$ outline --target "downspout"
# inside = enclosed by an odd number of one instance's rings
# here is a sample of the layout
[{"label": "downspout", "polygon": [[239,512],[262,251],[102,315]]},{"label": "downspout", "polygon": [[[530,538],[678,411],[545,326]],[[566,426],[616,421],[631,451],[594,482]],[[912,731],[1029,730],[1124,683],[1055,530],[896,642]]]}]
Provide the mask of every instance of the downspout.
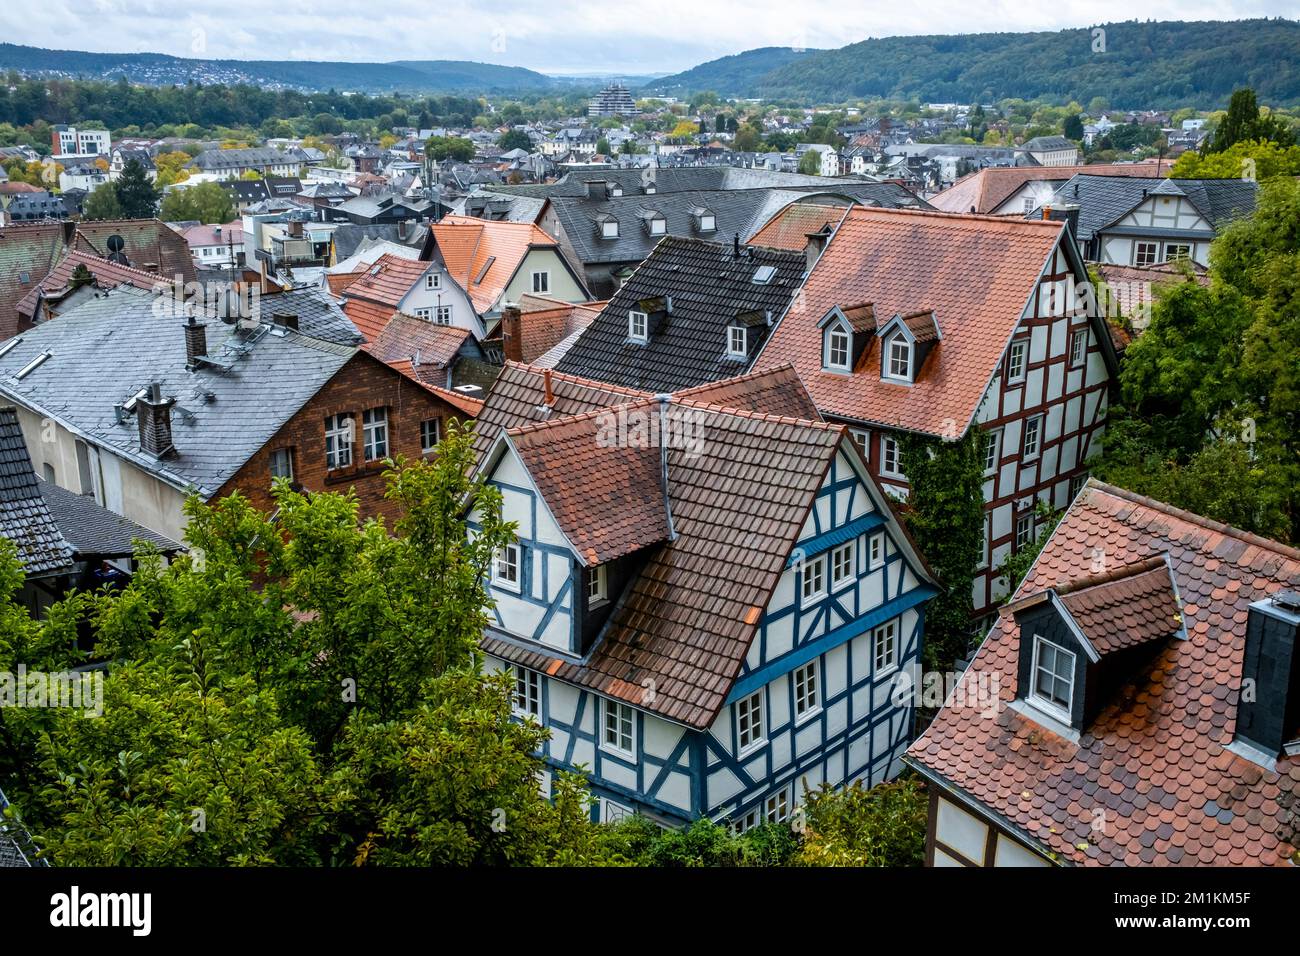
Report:
[{"label": "downspout", "polygon": [[671,400],[671,394],[661,393],[654,396],[658,404],[659,422],[659,435],[661,478],[661,489],[664,501],[670,541],[676,539],[677,535],[674,527],[669,490],[668,465],[668,406]]}]

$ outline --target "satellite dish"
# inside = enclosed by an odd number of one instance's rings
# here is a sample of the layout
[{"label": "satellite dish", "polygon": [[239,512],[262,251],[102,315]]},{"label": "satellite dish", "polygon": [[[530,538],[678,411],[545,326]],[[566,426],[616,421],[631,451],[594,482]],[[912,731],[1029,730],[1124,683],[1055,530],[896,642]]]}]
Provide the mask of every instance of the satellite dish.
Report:
[{"label": "satellite dish", "polygon": [[121,253],[125,246],[124,238],[118,234],[114,234],[109,236],[106,242],[106,246],[109,251],[115,253]]}]

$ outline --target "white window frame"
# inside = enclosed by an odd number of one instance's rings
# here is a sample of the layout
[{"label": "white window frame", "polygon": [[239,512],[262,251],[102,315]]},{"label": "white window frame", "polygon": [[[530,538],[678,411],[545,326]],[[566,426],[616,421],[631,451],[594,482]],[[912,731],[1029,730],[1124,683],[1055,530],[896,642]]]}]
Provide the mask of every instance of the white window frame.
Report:
[{"label": "white window frame", "polygon": [[[1029,686],[1026,698],[1034,706],[1069,725],[1072,721],[1071,709],[1073,705],[1074,683],[1074,675],[1077,658],[1075,653],[1039,635],[1034,635],[1033,653]],[[1043,645],[1050,647],[1056,655],[1064,655],[1070,660],[1069,672],[1067,706],[1063,708],[1051,698],[1041,696],[1039,692],[1039,675]],[[1046,671],[1053,679],[1053,693],[1056,689],[1055,683],[1064,681],[1054,669]]]},{"label": "white window frame", "polygon": [[728,335],[727,356],[733,358],[746,358],[748,354],[747,329],[743,326],[728,326]]},{"label": "white window frame", "polygon": [[795,719],[796,723],[800,723],[820,712],[822,708],[819,683],[818,667],[819,657],[795,669],[791,674]]},{"label": "white window frame", "polygon": [[602,238],[609,239],[617,239],[619,236],[619,224],[617,220],[606,220],[602,222]]},{"label": "white window frame", "polygon": [[[1043,415],[1034,415],[1025,419],[1021,444],[1022,460],[1031,461],[1037,459],[1041,453],[1042,443]],[[1031,445],[1031,425],[1032,427],[1032,448]]]},{"label": "white window frame", "polygon": [[423,307],[414,309],[414,314],[417,318],[421,318],[427,320],[431,320],[431,310],[427,307]]},{"label": "white window frame", "polygon": [[716,216],[711,213],[706,213],[701,215],[699,229],[702,232],[712,232],[716,230]]},{"label": "white window frame", "polygon": [[[604,697],[602,703],[600,741],[602,750],[630,758],[635,758],[637,749],[637,733],[635,711],[631,705]],[[615,739],[610,741],[611,730]],[[623,746],[626,739],[628,746]]]},{"label": "white window frame", "polygon": [[325,431],[325,446],[327,470],[335,470],[350,467],[353,461],[353,444],[355,436],[351,413],[340,413],[326,418]]},{"label": "white window frame", "polygon": [[831,587],[832,593],[841,590],[856,580],[857,569],[856,564],[856,547],[857,543],[856,539],[832,548],[830,553]]},{"label": "white window frame", "polygon": [[886,347],[884,377],[891,380],[911,382],[911,377],[913,352],[912,345],[902,333],[896,333],[887,340]]},{"label": "white window frame", "polygon": [[598,607],[608,602],[607,566],[602,564],[585,569],[585,583],[588,607]]},{"label": "white window frame", "polygon": [[[421,450],[424,455],[433,454],[441,440],[441,418],[434,418],[422,420],[420,424],[420,430]],[[431,429],[432,433],[433,444],[429,444],[429,437],[428,433]]]},{"label": "white window frame", "polygon": [[1002,435],[1002,429],[998,428],[986,430],[986,445],[984,451],[984,465],[983,474],[986,478],[997,473],[1000,462]]},{"label": "white window frame", "polygon": [[[901,447],[897,439],[887,434],[882,434],[880,448],[880,474],[884,477],[901,479],[905,477],[901,469]],[[892,444],[894,451],[892,468],[889,463],[890,457],[887,450]]]},{"label": "white window frame", "polygon": [[856,443],[863,456],[869,458],[870,453],[871,433],[869,429],[850,427],[849,432],[851,437]]},{"label": "white window frame", "polygon": [[1144,267],[1158,264],[1160,260],[1161,243],[1153,241],[1134,241],[1133,246],[1133,266]]},{"label": "white window frame", "polygon": [[1023,382],[1027,376],[1028,339],[1018,339],[1012,341],[1008,347],[1007,366],[1007,383],[1012,384]]},{"label": "white window frame", "polygon": [[512,709],[515,714],[522,717],[532,716],[541,719],[541,674],[537,671],[517,665],[513,665],[515,687],[512,697]]},{"label": "white window frame", "polygon": [[516,593],[522,593],[523,553],[522,548],[517,542],[507,544],[498,550],[492,559],[491,579],[494,586]]},{"label": "white window frame", "polygon": [[[827,593],[827,571],[825,555],[819,555],[815,557],[806,559],[802,564],[800,579],[800,607],[806,607],[824,598]],[[809,591],[809,586],[814,584],[814,588]]]},{"label": "white window frame", "polygon": [[363,411],[363,459],[368,462],[381,461],[389,457],[390,445],[389,437],[390,433],[386,407],[381,406]]},{"label": "white window frame", "polygon": [[532,287],[533,294],[549,294],[549,279],[550,275],[549,270],[538,270],[531,273]]},{"label": "white window frame", "polygon": [[780,790],[766,798],[763,805],[763,821],[770,824],[779,824],[789,819],[790,810],[789,787]]},{"label": "white window frame", "polygon": [[662,217],[652,217],[649,221],[649,233],[653,236],[661,236],[666,235],[666,219]]},{"label": "white window frame", "polygon": [[[826,332],[824,366],[827,370],[843,372],[851,372],[850,368],[852,345],[852,336],[842,325],[837,323],[828,328]],[[835,343],[837,338],[843,338],[843,362],[834,361],[837,350]]]},{"label": "white window frame", "polygon": [[[1016,518],[1014,533],[1014,543],[1017,550],[1033,542],[1035,538],[1035,520],[1033,512],[1029,512]],[[1022,524],[1025,532],[1022,535]]]},{"label": "white window frame", "polygon": [[[295,479],[292,447],[286,446],[274,450],[270,457],[269,468],[272,479],[282,477],[287,478],[291,483]],[[286,464],[288,468],[282,468],[277,463],[278,459]]]},{"label": "white window frame", "polygon": [[452,307],[440,305],[436,307],[434,317],[435,324],[443,326],[450,326],[452,323]]},{"label": "white window frame", "polygon": [[737,834],[741,834],[758,826],[761,821],[761,808],[755,807],[746,812],[745,814],[733,823],[733,832]]},{"label": "white window frame", "polygon": [[428,290],[436,290],[441,288],[440,277],[440,273],[436,272],[428,272],[425,278],[425,288]]},{"label": "white window frame", "polygon": [[989,567],[991,558],[991,514],[986,514],[982,526],[981,558],[979,562],[976,566],[977,570],[984,570]]},{"label": "white window frame", "polygon": [[737,752],[738,756],[752,752],[766,743],[765,710],[762,688],[737,701],[735,705]]},{"label": "white window frame", "polygon": [[872,629],[872,662],[874,676],[878,678],[897,670],[899,655],[899,619],[895,618]]},{"label": "white window frame", "polygon": [[1069,500],[1073,501],[1086,484],[1089,477],[1089,472],[1085,471],[1078,474],[1074,475],[1069,479],[1068,492]]},{"label": "white window frame", "polygon": [[868,570],[875,570],[885,565],[886,559],[885,535],[882,531],[870,536],[868,540]]},{"label": "white window frame", "polygon": [[[1174,262],[1192,259],[1193,244],[1182,242],[1178,243],[1166,243],[1163,250],[1164,262]],[[1185,250],[1184,254],[1171,256],[1171,250],[1177,250],[1179,249]]]},{"label": "white window frame", "polygon": [[1078,368],[1085,364],[1089,334],[1088,326],[1084,325],[1072,330],[1070,339],[1069,368]]},{"label": "white window frame", "polygon": [[629,340],[643,344],[648,341],[648,314],[638,310],[629,310],[628,317],[628,334]]}]

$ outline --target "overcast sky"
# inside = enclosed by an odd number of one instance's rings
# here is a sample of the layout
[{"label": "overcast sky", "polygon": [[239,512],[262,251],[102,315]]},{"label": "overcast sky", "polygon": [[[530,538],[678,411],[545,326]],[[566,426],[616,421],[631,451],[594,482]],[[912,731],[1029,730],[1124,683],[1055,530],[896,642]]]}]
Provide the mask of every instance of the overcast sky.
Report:
[{"label": "overcast sky", "polygon": [[30,46],[103,52],[157,52],[186,57],[376,61],[403,59],[461,59],[521,66],[549,73],[628,73],[675,72],[714,58],[762,46],[837,47],[871,37],[914,34],[1052,30],[1127,19],[1198,20],[1298,15],[1298,0],[913,0],[882,2],[851,0],[395,0],[7,0],[0,15],[0,39]]}]

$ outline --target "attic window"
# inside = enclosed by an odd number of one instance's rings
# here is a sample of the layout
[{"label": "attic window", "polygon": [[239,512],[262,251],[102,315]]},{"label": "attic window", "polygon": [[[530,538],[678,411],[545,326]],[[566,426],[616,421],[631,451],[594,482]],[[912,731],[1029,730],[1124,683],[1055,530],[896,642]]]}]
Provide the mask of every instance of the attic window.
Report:
[{"label": "attic window", "polygon": [[0,345],[0,357],[2,357],[22,342],[22,337],[16,337]]},{"label": "attic window", "polygon": [[621,197],[623,194],[623,190],[620,184],[614,184],[611,188],[610,193],[611,197]]},{"label": "attic window", "polygon": [[748,356],[747,337],[747,329],[743,326],[728,326],[728,337],[727,354],[728,358],[744,359]]},{"label": "attic window", "polygon": [[762,265],[755,272],[752,279],[753,284],[761,285],[765,285],[771,282],[776,273],[776,267],[771,265]]},{"label": "attic window", "polygon": [[666,220],[662,215],[656,214],[647,219],[648,230],[651,235],[662,235],[666,234]]},{"label": "attic window", "polygon": [[896,334],[888,339],[885,351],[885,362],[884,377],[910,382],[912,378],[912,344],[901,334]]},{"label": "attic window", "polygon": [[633,342],[645,343],[647,339],[648,317],[646,313],[641,311],[629,310],[628,331],[629,337]]},{"label": "attic window", "polygon": [[1034,644],[1031,687],[1028,697],[1032,703],[1069,724],[1071,719],[1075,665],[1075,654],[1039,636],[1035,635]]},{"label": "attic window", "polygon": [[850,371],[849,361],[851,342],[851,336],[842,324],[835,324],[827,328],[826,332],[824,362],[824,369],[833,371],[846,372]]},{"label": "attic window", "polygon": [[51,357],[52,353],[46,350],[35,357],[15,375],[15,380],[21,380],[34,371],[47,360]]},{"label": "attic window", "polygon": [[615,239],[619,237],[619,224],[616,219],[608,218],[601,221],[601,234],[603,238],[610,239]]}]

